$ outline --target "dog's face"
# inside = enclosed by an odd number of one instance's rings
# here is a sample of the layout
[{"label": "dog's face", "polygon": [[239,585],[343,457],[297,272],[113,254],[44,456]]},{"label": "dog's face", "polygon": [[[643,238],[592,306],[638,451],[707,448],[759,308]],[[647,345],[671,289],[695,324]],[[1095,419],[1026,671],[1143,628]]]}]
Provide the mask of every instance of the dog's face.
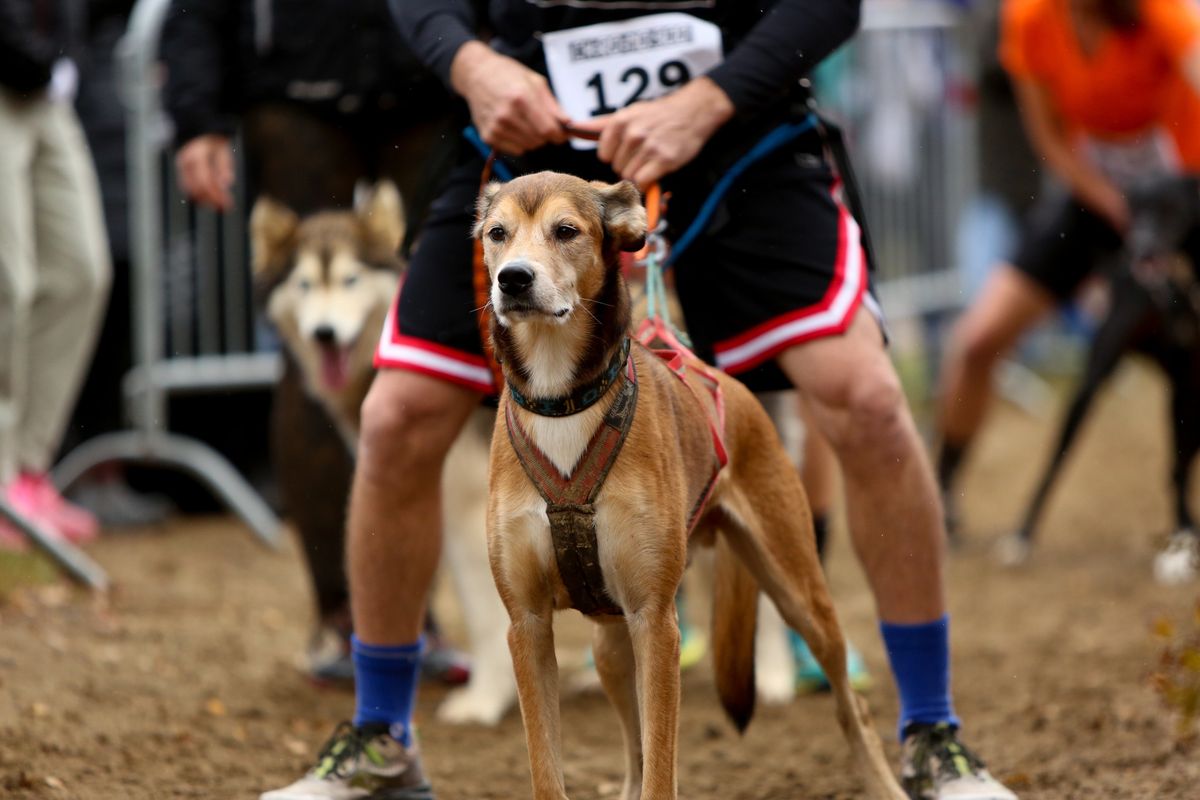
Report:
[{"label": "dog's face", "polygon": [[287,208],[265,197],[257,202],[251,216],[252,253],[256,281],[267,289],[266,311],[305,374],[307,383],[318,395],[337,393],[360,383],[370,372],[374,345],[398,285],[400,263],[397,252],[404,233],[403,212],[398,192],[389,181],[378,184],[356,211],[321,212],[301,220]]},{"label": "dog's face", "polygon": [[547,171],[513,180],[507,184],[489,184],[479,201],[475,235],[482,241],[491,284],[491,300],[496,321],[505,328],[522,321],[564,325],[574,318],[583,303],[596,298],[604,284],[607,270],[616,268],[618,251],[636,251],[643,246],[646,234],[646,213],[635,185],[626,181],[613,185],[587,182],[572,176]]}]

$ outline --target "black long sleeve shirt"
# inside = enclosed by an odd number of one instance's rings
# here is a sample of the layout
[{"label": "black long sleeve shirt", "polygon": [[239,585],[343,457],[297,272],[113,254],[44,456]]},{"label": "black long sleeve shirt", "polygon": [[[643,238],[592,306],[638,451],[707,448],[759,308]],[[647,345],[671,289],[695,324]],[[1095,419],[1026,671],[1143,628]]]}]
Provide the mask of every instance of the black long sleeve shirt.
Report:
[{"label": "black long sleeve shirt", "polygon": [[729,97],[738,111],[745,114],[758,112],[792,90],[796,82],[853,35],[859,24],[861,0],[663,0],[640,3],[641,9],[629,10],[628,4],[595,0],[582,9],[554,0],[543,0],[536,5],[528,0],[492,0],[488,3],[466,0],[389,0],[397,24],[418,58],[448,83],[451,63],[460,46],[476,38],[481,22],[496,32],[491,44],[498,51],[517,58],[536,70],[545,72],[535,34],[650,14],[678,10],[715,23],[723,30],[725,60],[707,74]]}]

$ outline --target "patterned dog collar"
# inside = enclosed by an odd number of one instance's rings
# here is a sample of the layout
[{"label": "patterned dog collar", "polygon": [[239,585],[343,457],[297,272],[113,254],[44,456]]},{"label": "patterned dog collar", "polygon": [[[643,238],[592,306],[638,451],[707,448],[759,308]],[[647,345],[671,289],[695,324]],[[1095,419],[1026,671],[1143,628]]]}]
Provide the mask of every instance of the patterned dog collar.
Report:
[{"label": "patterned dog collar", "polygon": [[522,408],[540,416],[557,417],[569,416],[584,411],[602,398],[617,377],[629,358],[631,340],[627,335],[622,344],[603,373],[590,383],[578,388],[571,394],[555,398],[535,399],[526,398],[510,383],[508,388],[511,398]]}]

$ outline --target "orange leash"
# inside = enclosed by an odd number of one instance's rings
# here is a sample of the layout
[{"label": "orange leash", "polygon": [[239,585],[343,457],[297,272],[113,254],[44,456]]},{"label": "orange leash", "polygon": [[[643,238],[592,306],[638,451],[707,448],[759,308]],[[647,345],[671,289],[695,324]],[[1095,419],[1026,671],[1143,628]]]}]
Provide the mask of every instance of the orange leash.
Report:
[{"label": "orange leash", "polygon": [[[505,383],[502,370],[496,357],[490,333],[491,312],[490,295],[491,283],[485,262],[482,241],[478,239],[474,240],[473,262],[473,284],[477,314],[477,322],[485,358],[493,379],[496,391],[500,392]],[[488,157],[481,175],[480,188],[480,196],[492,177],[493,173],[495,157],[494,153]]]}]

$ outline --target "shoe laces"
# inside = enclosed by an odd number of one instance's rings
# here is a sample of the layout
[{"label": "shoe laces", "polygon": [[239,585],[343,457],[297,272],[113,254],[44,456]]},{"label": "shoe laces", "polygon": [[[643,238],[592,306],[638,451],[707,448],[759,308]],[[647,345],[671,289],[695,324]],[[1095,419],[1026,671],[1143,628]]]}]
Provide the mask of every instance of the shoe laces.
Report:
[{"label": "shoe laces", "polygon": [[918,772],[931,772],[930,768],[931,760],[936,764],[937,777],[947,780],[976,776],[985,769],[984,762],[957,739],[957,733],[954,727],[944,722],[930,726],[916,726],[909,735],[914,741],[913,756],[910,763],[914,764]]},{"label": "shoe laces", "polygon": [[337,778],[347,778],[354,774],[360,756],[364,755],[373,762],[381,762],[382,758],[369,743],[382,732],[373,726],[356,727],[349,721],[344,721],[337,726],[318,754],[314,775],[320,779]]}]

